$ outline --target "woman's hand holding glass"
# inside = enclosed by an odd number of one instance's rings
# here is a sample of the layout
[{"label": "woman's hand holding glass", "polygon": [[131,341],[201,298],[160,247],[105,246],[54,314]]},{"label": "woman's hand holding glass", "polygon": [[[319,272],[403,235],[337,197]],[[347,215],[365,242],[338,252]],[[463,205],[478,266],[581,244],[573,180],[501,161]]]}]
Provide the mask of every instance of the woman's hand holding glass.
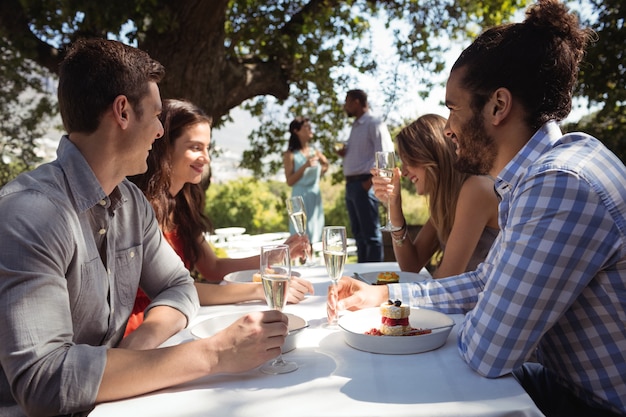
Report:
[{"label": "woman's hand holding glass", "polygon": [[[376,152],[375,156],[376,170],[376,176],[391,179],[393,178],[394,171],[396,167],[396,163],[395,152],[383,151],[385,152]],[[381,230],[390,232],[400,230],[401,226],[393,224],[391,220],[390,205],[391,207],[391,194],[388,194],[386,205],[387,209],[386,224],[381,229]]]},{"label": "woman's hand holding glass", "polygon": [[377,175],[377,169],[375,168],[371,170],[372,176],[372,185],[374,193],[378,200],[386,206],[387,214],[390,218],[393,225],[401,226],[404,218],[402,210],[401,191],[401,180],[402,174],[400,168],[394,168],[392,177],[388,177]]},{"label": "woman's hand holding glass", "polygon": [[[286,200],[286,205],[289,216],[296,233],[300,236],[307,236],[306,230],[307,228],[307,216],[302,196],[295,196]],[[304,251],[304,257],[303,255],[304,264],[307,265],[310,249],[310,244],[308,244]]]},{"label": "woman's hand holding glass", "polygon": [[310,252],[311,245],[307,235],[303,235],[293,234],[282,243],[289,246],[291,259],[296,260],[303,258]]}]

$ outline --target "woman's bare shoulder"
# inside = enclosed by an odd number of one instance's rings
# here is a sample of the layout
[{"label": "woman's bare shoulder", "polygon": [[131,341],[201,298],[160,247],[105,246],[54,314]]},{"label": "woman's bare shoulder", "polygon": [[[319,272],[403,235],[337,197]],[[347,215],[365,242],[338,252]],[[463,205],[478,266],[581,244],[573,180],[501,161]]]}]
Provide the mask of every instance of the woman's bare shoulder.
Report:
[{"label": "woman's bare shoulder", "polygon": [[493,196],[495,198],[494,184],[494,180],[490,177],[485,175],[472,175],[467,178],[463,184],[461,191],[463,193],[470,193],[476,196],[476,193]]}]

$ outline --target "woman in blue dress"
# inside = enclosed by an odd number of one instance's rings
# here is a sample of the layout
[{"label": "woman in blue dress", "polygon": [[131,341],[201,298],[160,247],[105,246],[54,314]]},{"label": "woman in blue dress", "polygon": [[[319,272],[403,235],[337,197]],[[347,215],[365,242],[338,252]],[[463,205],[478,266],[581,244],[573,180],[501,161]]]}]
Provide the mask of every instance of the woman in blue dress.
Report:
[{"label": "woman in blue dress", "polygon": [[[309,119],[298,115],[289,125],[290,137],[287,150],[283,156],[286,181],[288,185],[292,187],[292,196],[301,196],[304,202],[307,219],[307,234],[311,243],[320,242],[324,224],[324,215],[320,187],[320,178],[327,170],[329,165],[327,158],[319,151],[309,145],[313,135]],[[296,233],[290,222],[290,233]]]}]

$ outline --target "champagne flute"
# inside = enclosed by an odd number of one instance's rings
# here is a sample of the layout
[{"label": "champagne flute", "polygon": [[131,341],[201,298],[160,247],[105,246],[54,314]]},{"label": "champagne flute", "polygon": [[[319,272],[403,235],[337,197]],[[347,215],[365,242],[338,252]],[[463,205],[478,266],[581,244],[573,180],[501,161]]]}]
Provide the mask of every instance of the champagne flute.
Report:
[{"label": "champagne flute", "polygon": [[[271,245],[261,247],[260,268],[262,280],[262,284],[267,304],[271,309],[282,311],[286,303],[288,296],[289,285],[291,277],[291,263],[288,245]],[[296,362],[284,361],[281,353],[276,359],[263,365],[260,369],[262,372],[270,374],[279,374],[291,372],[299,368]]]},{"label": "champagne flute", "polygon": [[[289,216],[292,223],[296,232],[300,236],[304,236],[306,233],[307,217],[304,204],[303,198],[300,196],[295,196],[290,198],[286,201],[286,205]],[[304,253],[304,264],[307,265],[308,263],[308,247]]]},{"label": "champagne flute", "polygon": [[[394,170],[396,166],[395,153],[393,152],[385,152],[376,152],[375,158],[378,175],[382,177],[392,178]],[[386,225],[380,228],[382,231],[393,232],[401,229],[401,227],[393,225],[391,221],[390,206],[390,201],[391,197],[388,193],[387,201],[386,216]]]},{"label": "champagne flute", "polygon": [[341,151],[345,150],[346,144],[346,142],[341,140],[335,140],[333,144],[333,150],[337,153],[341,152]]},{"label": "champagne flute", "polygon": [[328,291],[332,291],[332,295],[329,299],[327,310],[328,322],[326,328],[337,328],[337,313],[336,309],[337,297],[337,282],[342,276],[347,254],[346,228],[342,226],[328,226],[323,229],[322,239],[323,253],[327,272],[332,282],[332,286]]}]

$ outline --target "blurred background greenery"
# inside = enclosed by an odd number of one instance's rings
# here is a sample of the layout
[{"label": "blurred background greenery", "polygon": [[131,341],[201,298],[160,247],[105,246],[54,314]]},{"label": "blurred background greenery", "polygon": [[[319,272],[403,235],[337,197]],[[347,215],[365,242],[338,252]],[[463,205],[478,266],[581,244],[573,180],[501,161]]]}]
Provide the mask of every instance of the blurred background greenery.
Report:
[{"label": "blurred background greenery", "polygon": [[[211,219],[215,228],[232,227],[246,227],[246,233],[253,234],[288,231],[288,218],[285,203],[286,198],[290,196],[291,190],[286,183],[275,180],[259,180],[253,177],[244,177],[221,183],[211,184],[207,191],[206,212]],[[345,192],[345,187],[344,183],[333,184],[331,179],[328,175],[322,179],[321,186],[326,225],[346,225],[350,236],[349,222],[344,200]],[[417,195],[414,191],[405,189],[402,196],[404,213],[408,224],[413,225],[421,225],[429,218],[426,198]],[[384,217],[384,209],[381,204],[380,215]]]}]

